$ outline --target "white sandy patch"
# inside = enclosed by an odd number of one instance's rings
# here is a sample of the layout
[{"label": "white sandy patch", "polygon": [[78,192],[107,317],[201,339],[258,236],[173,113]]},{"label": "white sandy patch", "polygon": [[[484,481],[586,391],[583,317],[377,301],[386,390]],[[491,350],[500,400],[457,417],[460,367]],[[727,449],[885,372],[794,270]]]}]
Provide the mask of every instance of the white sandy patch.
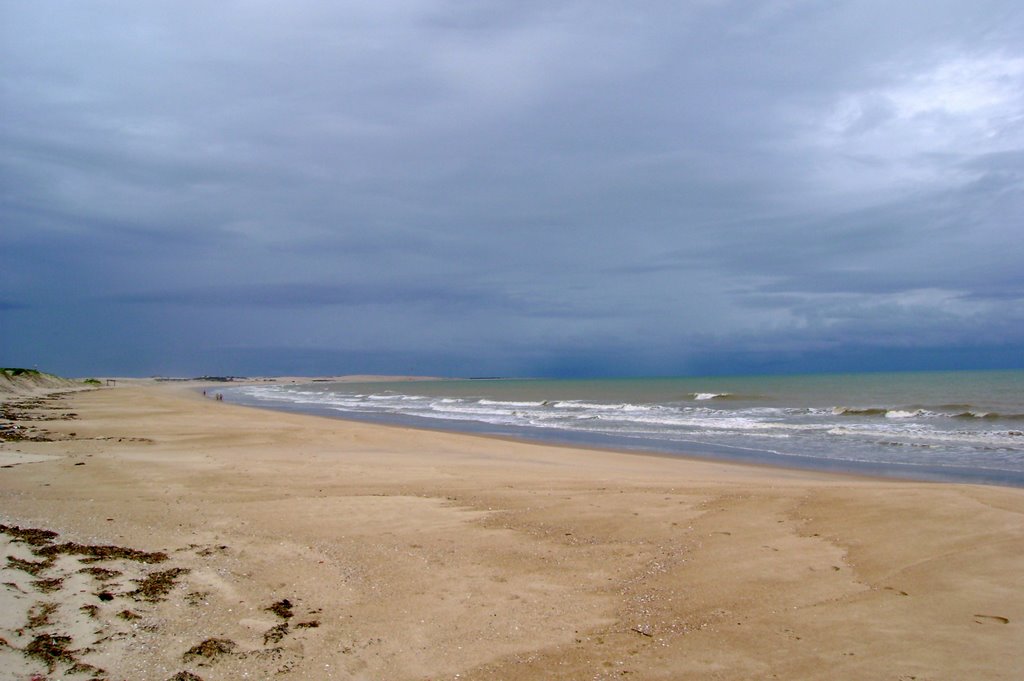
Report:
[{"label": "white sandy patch", "polygon": [[4,451],[0,450],[0,466],[11,466],[20,464],[35,463],[60,459],[61,457],[57,456],[38,454],[31,454],[20,452]]}]

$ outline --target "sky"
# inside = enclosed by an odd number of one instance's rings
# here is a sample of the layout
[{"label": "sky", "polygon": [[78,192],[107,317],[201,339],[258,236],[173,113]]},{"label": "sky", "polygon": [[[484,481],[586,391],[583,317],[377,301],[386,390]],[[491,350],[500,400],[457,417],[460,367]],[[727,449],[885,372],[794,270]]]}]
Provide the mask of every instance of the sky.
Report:
[{"label": "sky", "polygon": [[702,0],[662,2],[456,0],[79,2],[0,0],[0,365],[34,367],[66,375],[227,375],[397,373],[461,376],[615,376],[947,369],[1024,368],[1024,6],[1017,0]]}]

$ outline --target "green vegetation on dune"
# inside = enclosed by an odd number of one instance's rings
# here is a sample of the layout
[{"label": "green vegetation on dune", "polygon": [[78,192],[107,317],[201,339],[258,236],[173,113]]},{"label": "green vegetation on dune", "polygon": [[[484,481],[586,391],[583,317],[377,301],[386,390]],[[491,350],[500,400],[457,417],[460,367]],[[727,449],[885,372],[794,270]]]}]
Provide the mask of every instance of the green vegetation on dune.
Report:
[{"label": "green vegetation on dune", "polygon": [[[75,380],[65,378],[56,374],[49,374],[44,371],[39,371],[39,369],[26,369],[23,367],[0,367],[0,373],[9,378],[54,378],[61,381]],[[103,382],[96,378],[86,378],[81,381],[87,385],[103,385]]]},{"label": "green vegetation on dune", "polygon": [[0,380],[9,389],[13,388],[17,390],[17,385],[26,388],[35,389],[45,385],[49,386],[81,384],[94,387],[103,385],[102,381],[96,378],[76,379],[70,379],[37,370],[20,367],[0,367]]},{"label": "green vegetation on dune", "polygon": [[48,375],[34,369],[18,368],[0,368],[0,372],[3,372],[7,377],[28,376],[39,376]]}]

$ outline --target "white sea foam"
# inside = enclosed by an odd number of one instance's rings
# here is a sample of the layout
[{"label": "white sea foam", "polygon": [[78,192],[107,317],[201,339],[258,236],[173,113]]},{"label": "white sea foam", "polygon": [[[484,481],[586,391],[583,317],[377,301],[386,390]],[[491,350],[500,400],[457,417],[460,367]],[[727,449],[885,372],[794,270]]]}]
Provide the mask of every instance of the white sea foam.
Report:
[{"label": "white sea foam", "polygon": [[919,409],[915,410],[902,410],[895,409],[891,410],[887,410],[884,417],[891,419],[907,419],[923,416],[927,413]]},{"label": "white sea foam", "polygon": [[[492,427],[500,432],[565,431],[581,435],[622,438],[661,443],[687,452],[694,443],[764,452],[779,451],[787,455],[942,466],[999,466],[1024,473],[1024,436],[1006,426],[1007,417],[981,407],[985,401],[963,400],[956,402],[944,396],[932,401],[914,397],[890,405],[854,394],[850,401],[870,406],[830,406],[761,398],[757,407],[724,393],[690,392],[688,401],[640,402],[617,399],[538,399],[536,391],[524,390],[505,399],[495,395],[429,395],[429,390],[406,395],[392,388],[346,392],[342,386],[247,386],[225,389],[261,402],[295,405],[299,408],[325,409],[370,418],[410,417],[449,423],[463,422]],[[1020,414],[1020,405],[1011,401],[995,405],[1004,414]]]},{"label": "white sea foam", "polygon": [[584,401],[570,400],[550,402],[545,403],[547,406],[564,409],[584,409],[606,411],[645,411],[651,409],[651,407],[644,405],[625,403],[596,403]]},{"label": "white sea foam", "polygon": [[483,405],[490,405],[514,408],[539,407],[543,406],[544,403],[539,401],[503,401],[484,399],[479,399],[476,403]]}]

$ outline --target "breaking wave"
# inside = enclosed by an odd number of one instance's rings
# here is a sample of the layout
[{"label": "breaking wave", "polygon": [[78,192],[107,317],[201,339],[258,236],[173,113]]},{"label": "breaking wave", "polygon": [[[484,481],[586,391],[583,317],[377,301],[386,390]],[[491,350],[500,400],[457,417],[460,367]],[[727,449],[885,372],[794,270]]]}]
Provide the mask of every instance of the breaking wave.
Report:
[{"label": "breaking wave", "polygon": [[891,419],[921,418],[932,419],[979,419],[992,421],[997,420],[1024,420],[1024,414],[1004,414],[993,411],[986,411],[971,405],[944,405],[932,408],[910,406],[897,408],[877,407],[845,407],[841,406],[833,407],[831,413],[837,416],[870,417],[883,417]]},{"label": "breaking wave", "polygon": [[788,456],[912,465],[992,467],[1011,470],[1024,476],[1024,431],[1017,422],[1024,420],[1024,414],[1000,412],[968,403],[841,406],[794,404],[766,398],[742,397],[730,392],[691,392],[685,400],[649,402],[593,399],[538,399],[535,392],[522,391],[506,399],[494,395],[416,394],[414,386],[402,386],[411,393],[398,393],[392,386],[357,390],[338,384],[333,386],[267,385],[231,387],[225,390],[255,404],[280,405],[374,420],[502,433],[556,438],[560,432],[583,438],[614,438],[615,442],[635,441],[641,449],[646,442],[658,450],[671,446],[674,451],[692,451],[698,445],[767,452]]}]

